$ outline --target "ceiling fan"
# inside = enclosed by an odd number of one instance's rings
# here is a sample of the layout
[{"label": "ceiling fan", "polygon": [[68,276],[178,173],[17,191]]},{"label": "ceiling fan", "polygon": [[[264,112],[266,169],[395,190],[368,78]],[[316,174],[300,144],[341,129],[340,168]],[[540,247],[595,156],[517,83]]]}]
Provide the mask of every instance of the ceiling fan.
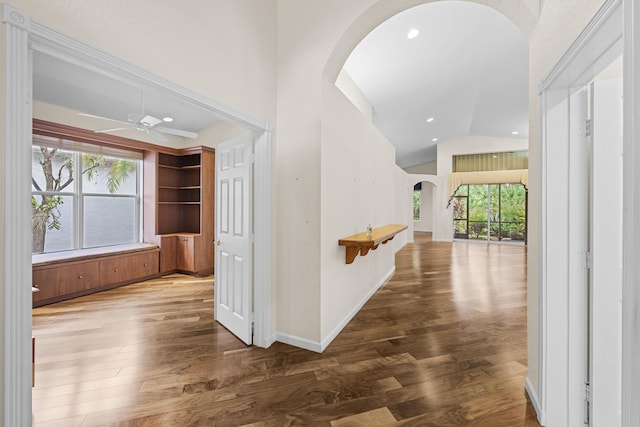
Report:
[{"label": "ceiling fan", "polygon": [[80,115],[119,123],[123,126],[119,127],[94,131],[97,133],[107,133],[134,128],[138,130],[146,133],[158,142],[166,142],[167,138],[162,134],[169,134],[181,137],[194,139],[198,137],[197,133],[185,130],[171,128],[164,126],[159,126],[160,124],[170,120],[164,120],[144,113],[144,93],[142,99],[142,113],[132,113],[128,114],[128,122],[85,113],[77,113]]}]

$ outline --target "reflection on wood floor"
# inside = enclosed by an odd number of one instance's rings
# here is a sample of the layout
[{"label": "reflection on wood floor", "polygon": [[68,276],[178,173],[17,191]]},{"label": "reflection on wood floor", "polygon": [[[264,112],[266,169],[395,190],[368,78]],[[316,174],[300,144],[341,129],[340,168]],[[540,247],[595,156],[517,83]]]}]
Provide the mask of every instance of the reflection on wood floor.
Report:
[{"label": "reflection on wood floor", "polygon": [[372,298],[322,355],[278,343],[267,349],[247,347],[213,320],[213,279],[173,275],[33,310],[33,332],[36,339],[36,385],[33,391],[34,425],[41,426],[273,426],[296,425],[333,426],[538,426],[523,389],[526,370],[526,248],[519,246],[431,242],[430,234],[416,232],[416,241],[397,254],[397,273]]}]

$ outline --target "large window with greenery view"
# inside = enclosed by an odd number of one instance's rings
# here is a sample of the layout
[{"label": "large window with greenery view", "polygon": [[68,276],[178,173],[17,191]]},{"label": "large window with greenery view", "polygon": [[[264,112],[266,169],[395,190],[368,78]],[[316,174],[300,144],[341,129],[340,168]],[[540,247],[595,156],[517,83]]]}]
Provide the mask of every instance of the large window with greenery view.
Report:
[{"label": "large window with greenery view", "polygon": [[466,184],[459,187],[453,199],[454,229],[454,238],[502,241],[526,241],[526,188],[521,184],[508,184],[486,184],[478,185]]},{"label": "large window with greenery view", "polygon": [[34,144],[32,151],[32,253],[43,253],[139,242],[140,236],[140,161],[134,153],[113,155],[107,150],[96,147],[95,151],[65,149],[61,144]]}]

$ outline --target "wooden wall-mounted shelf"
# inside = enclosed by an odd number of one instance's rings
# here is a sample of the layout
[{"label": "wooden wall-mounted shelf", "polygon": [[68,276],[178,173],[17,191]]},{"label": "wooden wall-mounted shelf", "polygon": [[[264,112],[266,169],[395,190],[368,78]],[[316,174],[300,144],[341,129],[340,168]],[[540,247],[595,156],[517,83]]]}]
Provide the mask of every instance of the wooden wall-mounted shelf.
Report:
[{"label": "wooden wall-mounted shelf", "polygon": [[351,264],[357,255],[365,256],[371,250],[375,250],[380,244],[384,244],[393,239],[395,235],[408,228],[406,225],[396,224],[391,224],[373,229],[370,235],[366,232],[359,233],[351,236],[340,239],[338,243],[341,246],[345,246],[346,252],[346,264]]}]

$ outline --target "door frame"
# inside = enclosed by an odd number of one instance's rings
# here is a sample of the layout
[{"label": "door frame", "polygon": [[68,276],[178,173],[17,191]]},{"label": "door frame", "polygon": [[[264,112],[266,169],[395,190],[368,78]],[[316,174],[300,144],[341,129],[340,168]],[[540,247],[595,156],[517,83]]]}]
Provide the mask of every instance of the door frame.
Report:
[{"label": "door frame", "polygon": [[[640,111],[640,78],[635,71],[640,69],[640,57],[634,50],[634,46],[640,46],[640,8],[631,0],[607,0],[577,39],[540,84],[542,131],[540,284],[539,295],[539,367],[538,390],[533,389],[531,379],[527,377],[527,389],[542,425],[563,425],[570,422],[568,407],[584,390],[576,391],[565,374],[580,355],[578,349],[570,346],[579,330],[571,321],[570,313],[578,308],[570,297],[568,283],[574,276],[570,267],[575,261],[575,254],[570,254],[570,245],[576,241],[566,230],[571,213],[566,199],[573,184],[569,148],[569,129],[556,129],[557,134],[565,133],[567,138],[548,142],[549,125],[546,121],[545,112],[553,97],[564,91],[568,100],[572,88],[587,85],[600,71],[620,54],[624,55],[623,93],[625,93],[623,118],[624,128],[623,148],[624,158],[623,193],[632,197],[625,196],[623,210],[623,227],[626,233],[622,238],[623,251],[622,308],[622,426],[634,426],[640,424],[640,410],[637,405],[640,395],[640,385],[637,381],[640,371],[640,340],[636,334],[640,320],[638,316],[640,293],[636,285],[640,279],[640,269],[636,260],[640,257],[640,226],[634,223],[640,211],[640,186],[633,165],[640,161],[640,150],[633,144],[640,134],[640,122],[633,111]],[[566,121],[568,127],[569,111],[567,107]]]},{"label": "door frame", "polygon": [[255,345],[265,347],[273,343],[271,288],[272,279],[271,246],[272,209],[271,204],[271,130],[270,125],[243,114],[92,47],[66,36],[31,19],[29,15],[3,2],[1,10],[5,36],[2,48],[4,53],[3,142],[2,147],[4,176],[0,179],[3,195],[0,199],[0,218],[4,233],[0,248],[0,267],[3,286],[0,301],[2,308],[3,359],[2,368],[2,425],[31,425],[32,412],[31,385],[31,291],[24,284],[31,281],[31,213],[29,199],[31,192],[30,176],[31,144],[32,122],[32,52],[38,50],[116,79],[162,90],[255,133],[254,191],[253,209],[255,242],[254,249],[254,297]]}]

